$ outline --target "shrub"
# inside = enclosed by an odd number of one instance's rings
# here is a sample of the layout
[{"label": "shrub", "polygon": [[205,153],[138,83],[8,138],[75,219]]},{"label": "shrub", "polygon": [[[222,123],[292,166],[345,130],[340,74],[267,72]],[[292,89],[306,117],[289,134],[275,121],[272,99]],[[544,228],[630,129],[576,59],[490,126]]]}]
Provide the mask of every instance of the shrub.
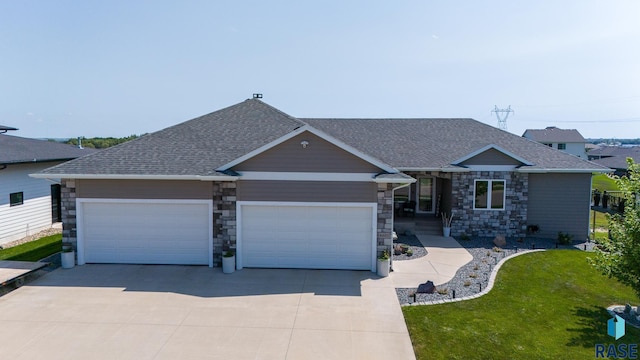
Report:
[{"label": "shrub", "polygon": [[572,243],[573,237],[573,236],[567,233],[558,232],[557,242],[562,245],[569,245]]}]

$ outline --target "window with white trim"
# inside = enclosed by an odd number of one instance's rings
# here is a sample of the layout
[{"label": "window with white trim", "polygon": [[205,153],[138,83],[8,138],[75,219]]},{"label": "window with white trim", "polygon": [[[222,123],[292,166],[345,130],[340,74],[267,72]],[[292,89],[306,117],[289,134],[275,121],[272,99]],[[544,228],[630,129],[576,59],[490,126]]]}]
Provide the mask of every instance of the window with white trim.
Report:
[{"label": "window with white trim", "polygon": [[483,210],[504,210],[505,198],[505,180],[475,180],[474,187],[474,209]]},{"label": "window with white trim", "polygon": [[566,143],[558,143],[558,147],[557,145],[558,150],[566,150]]}]

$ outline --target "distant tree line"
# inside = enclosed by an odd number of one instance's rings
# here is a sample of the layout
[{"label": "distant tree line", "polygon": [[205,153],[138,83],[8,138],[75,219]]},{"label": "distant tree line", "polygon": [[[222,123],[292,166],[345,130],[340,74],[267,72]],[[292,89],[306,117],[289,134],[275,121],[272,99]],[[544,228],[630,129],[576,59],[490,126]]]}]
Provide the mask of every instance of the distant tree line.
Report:
[{"label": "distant tree line", "polygon": [[[81,143],[82,147],[87,148],[91,148],[100,149],[107,148],[113,146],[132,140],[136,139],[146,134],[141,135],[131,135],[127,137],[117,138],[111,137],[101,138],[103,137],[85,138],[81,138]],[[78,145],[78,140],[76,137],[65,142],[66,144],[70,144],[76,146]]]},{"label": "distant tree line", "polygon": [[602,138],[590,138],[585,140],[587,141],[587,142],[595,144],[605,143],[606,144],[613,144],[617,143],[626,144],[640,145],[640,138],[630,139],[622,139]]}]

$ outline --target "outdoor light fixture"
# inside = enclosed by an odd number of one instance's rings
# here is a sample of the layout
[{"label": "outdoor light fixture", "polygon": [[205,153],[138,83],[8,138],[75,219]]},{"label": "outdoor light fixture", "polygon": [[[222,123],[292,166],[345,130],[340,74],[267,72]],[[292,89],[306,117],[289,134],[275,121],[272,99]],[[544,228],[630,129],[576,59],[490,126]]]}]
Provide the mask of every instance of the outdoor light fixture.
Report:
[{"label": "outdoor light fixture", "polygon": [[299,144],[301,144],[303,148],[307,148],[307,147],[309,144],[309,142],[305,140],[304,140]]}]

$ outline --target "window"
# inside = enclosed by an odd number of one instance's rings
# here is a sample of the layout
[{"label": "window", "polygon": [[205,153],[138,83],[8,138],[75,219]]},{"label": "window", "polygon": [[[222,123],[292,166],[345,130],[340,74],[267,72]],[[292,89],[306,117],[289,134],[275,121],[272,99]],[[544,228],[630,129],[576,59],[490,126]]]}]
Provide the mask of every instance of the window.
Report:
[{"label": "window", "polygon": [[553,143],[543,143],[543,145],[545,145],[549,147],[553,147],[552,144]]},{"label": "window", "polygon": [[474,197],[474,209],[481,209],[504,210],[505,196],[505,180],[475,180]]},{"label": "window", "polygon": [[24,204],[23,203],[23,192],[19,192],[15,193],[11,193],[10,196],[10,206],[15,206]]},{"label": "window", "polygon": [[564,143],[558,143],[558,150],[566,150],[566,144]]}]

